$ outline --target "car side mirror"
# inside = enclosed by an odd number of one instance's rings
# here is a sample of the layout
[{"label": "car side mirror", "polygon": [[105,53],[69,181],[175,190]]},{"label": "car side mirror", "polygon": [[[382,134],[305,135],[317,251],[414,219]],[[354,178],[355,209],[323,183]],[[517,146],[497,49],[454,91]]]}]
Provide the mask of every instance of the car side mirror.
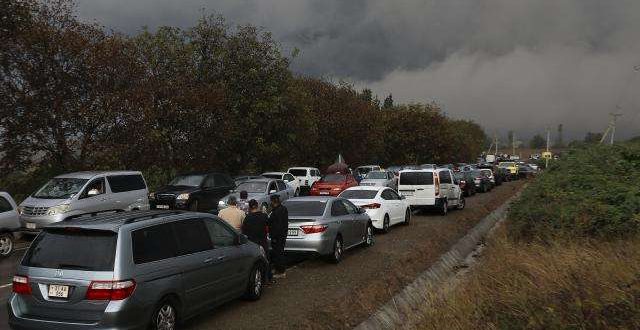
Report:
[{"label": "car side mirror", "polygon": [[366,211],[364,208],[358,208],[358,212],[359,214],[363,214],[367,212]]},{"label": "car side mirror", "polygon": [[278,191],[274,190],[271,190],[270,189],[269,194],[274,194]]},{"label": "car side mirror", "polygon": [[99,195],[101,193],[96,189],[92,189],[88,191],[87,194],[88,197]]}]

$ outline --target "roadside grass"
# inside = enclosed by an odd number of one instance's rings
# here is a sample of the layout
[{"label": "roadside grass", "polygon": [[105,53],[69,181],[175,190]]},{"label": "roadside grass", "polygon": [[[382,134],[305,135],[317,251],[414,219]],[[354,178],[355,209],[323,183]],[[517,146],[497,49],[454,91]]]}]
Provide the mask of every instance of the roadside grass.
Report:
[{"label": "roadside grass", "polygon": [[450,289],[431,298],[424,311],[424,318],[418,329],[640,329],[640,238],[635,238],[610,242],[582,241],[557,241],[549,243],[529,243],[515,242],[507,236],[507,231],[502,228],[491,238],[479,264]]},{"label": "roadside grass", "polygon": [[417,328],[424,329],[640,329],[640,143],[628,143],[614,146],[591,146],[570,150],[560,161],[556,161],[524,190],[519,199],[512,204],[507,220],[488,240],[488,246],[471,270],[431,295],[428,300]]}]

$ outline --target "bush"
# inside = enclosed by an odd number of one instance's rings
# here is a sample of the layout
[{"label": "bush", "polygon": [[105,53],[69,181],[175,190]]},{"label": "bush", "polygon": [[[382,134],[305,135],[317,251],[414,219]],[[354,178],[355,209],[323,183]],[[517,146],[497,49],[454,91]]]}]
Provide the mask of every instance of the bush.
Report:
[{"label": "bush", "polygon": [[548,239],[555,236],[597,238],[620,238],[638,233],[640,226],[640,144],[625,144],[613,146],[590,146],[585,148],[573,149],[560,159],[551,162],[549,168],[524,190],[521,198],[513,204],[510,212],[508,226],[513,238],[530,239]]}]

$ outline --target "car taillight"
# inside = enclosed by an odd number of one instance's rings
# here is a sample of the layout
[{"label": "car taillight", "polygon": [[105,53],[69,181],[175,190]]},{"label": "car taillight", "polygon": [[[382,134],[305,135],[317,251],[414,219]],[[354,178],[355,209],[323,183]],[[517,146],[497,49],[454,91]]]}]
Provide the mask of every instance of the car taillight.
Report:
[{"label": "car taillight", "polygon": [[86,293],[86,300],[122,300],[131,296],[136,286],[135,280],[125,280],[123,281],[92,281],[89,286]]},{"label": "car taillight", "polygon": [[361,208],[366,209],[377,209],[381,207],[381,204],[377,203],[371,203],[373,204],[362,205]]},{"label": "car taillight", "polygon": [[13,275],[12,286],[12,291],[15,293],[25,295],[29,295],[32,293],[31,288],[28,277],[24,276],[15,275],[14,277]]},{"label": "car taillight", "polygon": [[327,230],[328,226],[326,225],[306,225],[304,226],[300,226],[300,227],[306,235],[307,234],[321,233]]},{"label": "car taillight", "polygon": [[344,189],[341,187],[336,187],[331,189],[334,191],[339,191]]}]

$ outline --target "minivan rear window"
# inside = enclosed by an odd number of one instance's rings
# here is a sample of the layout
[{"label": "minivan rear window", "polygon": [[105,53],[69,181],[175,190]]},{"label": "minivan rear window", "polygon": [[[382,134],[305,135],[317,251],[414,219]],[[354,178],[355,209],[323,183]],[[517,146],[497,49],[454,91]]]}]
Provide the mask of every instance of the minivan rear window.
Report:
[{"label": "minivan rear window", "polygon": [[46,229],[33,241],[22,262],[22,266],[47,268],[92,271],[113,271],[117,238],[117,234],[111,231],[76,229],[77,228],[63,229]]},{"label": "minivan rear window", "polygon": [[399,185],[433,185],[433,172],[401,172],[400,174]]},{"label": "minivan rear window", "polygon": [[305,169],[293,169],[289,170],[289,173],[295,176],[306,176],[307,174],[307,170]]}]

